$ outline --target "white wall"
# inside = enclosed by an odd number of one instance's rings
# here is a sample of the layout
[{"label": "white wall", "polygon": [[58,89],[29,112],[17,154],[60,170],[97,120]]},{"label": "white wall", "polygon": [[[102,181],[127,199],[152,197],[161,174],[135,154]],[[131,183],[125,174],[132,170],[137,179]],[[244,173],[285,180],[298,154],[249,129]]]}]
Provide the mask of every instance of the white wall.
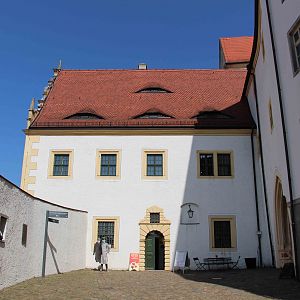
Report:
[{"label": "white wall", "polygon": [[[52,274],[85,268],[85,256],[87,213],[65,208],[32,197],[1,177],[0,178],[0,213],[8,217],[5,242],[0,242],[0,289],[33,277],[41,276],[43,252],[46,210],[57,211],[66,211],[69,215],[67,219],[60,219],[59,224],[49,223],[49,241],[47,249],[46,268],[46,274]],[[22,230],[23,224],[27,224],[28,227],[26,247],[22,245]],[[50,249],[50,243],[52,248],[53,252]]]},{"label": "white wall", "polygon": [[294,199],[300,199],[300,162],[299,158],[300,148],[300,141],[299,137],[300,127],[300,103],[299,99],[300,91],[300,73],[294,76],[291,56],[288,35],[288,33],[296,21],[300,16],[300,1],[285,1],[282,5],[281,1],[269,1],[273,26],[275,44],[278,60],[279,73],[282,91],[284,110],[288,141],[289,152],[290,156]]},{"label": "white wall", "polygon": [[[275,191],[276,177],[280,178],[282,185],[283,191],[288,203],[290,199],[284,143],[282,123],[281,119],[279,99],[271,40],[266,4],[265,0],[261,1],[262,13],[262,31],[264,40],[265,54],[264,59],[261,46],[257,63],[255,69],[255,73],[257,85],[257,98],[259,110],[261,126],[260,130],[264,160],[266,181],[266,186],[270,219],[272,239],[276,252],[276,231],[275,208]],[[300,188],[299,184],[300,176],[300,163],[298,158],[300,150],[300,140],[296,138],[299,134],[300,110],[299,96],[300,88],[300,78],[299,73],[295,78],[293,75],[291,55],[289,49],[288,32],[299,15],[300,7],[300,1],[286,1],[282,4],[281,1],[269,1],[275,41],[282,92],[286,125],[291,163],[292,178],[294,193],[294,198],[299,197]],[[256,121],[256,113],[254,89],[252,81],[248,96],[250,108],[254,118]],[[271,131],[269,111],[269,101],[271,101],[274,124],[273,130]]]},{"label": "white wall", "polygon": [[[92,230],[92,216],[120,216],[120,237],[119,252],[110,253],[110,267],[115,268],[128,268],[129,252],[139,252],[139,221],[144,218],[147,208],[155,204],[164,209],[165,217],[171,221],[171,254],[177,249],[187,248],[192,256],[206,257],[217,254],[209,251],[208,236],[209,232],[208,221],[208,215],[235,215],[237,220],[238,250],[232,256],[257,257],[257,247],[255,205],[250,137],[246,136],[71,136],[41,136],[39,143],[35,145],[39,150],[39,155],[37,159],[37,171],[32,171],[32,175],[36,175],[36,184],[29,187],[35,191],[35,195],[49,199],[53,201],[59,199],[60,204],[76,206],[89,212],[87,238],[87,266],[95,265],[91,252]],[[232,150],[234,154],[234,179],[197,179],[196,164],[196,150]],[[143,180],[141,177],[142,149],[168,149],[168,180]],[[121,180],[103,180],[95,178],[96,149],[121,149]],[[48,179],[47,174],[50,149],[55,150],[74,149],[73,179]],[[186,235],[186,226],[179,226],[180,218],[180,206],[186,202],[199,203],[200,215],[200,225],[189,226],[190,233]]]}]

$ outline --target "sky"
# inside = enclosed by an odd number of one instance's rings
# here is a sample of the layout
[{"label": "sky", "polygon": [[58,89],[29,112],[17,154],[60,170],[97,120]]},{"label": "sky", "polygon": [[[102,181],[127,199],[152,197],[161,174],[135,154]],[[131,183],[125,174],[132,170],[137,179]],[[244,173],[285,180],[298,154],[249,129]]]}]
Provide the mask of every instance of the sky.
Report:
[{"label": "sky", "polygon": [[1,1],[0,12],[0,174],[18,185],[20,184],[25,136],[23,130],[26,126],[26,120],[31,99],[40,99],[48,80],[53,74],[53,69],[62,60],[62,69],[135,69],[140,62],[147,63],[149,69],[205,69],[218,68],[218,41],[220,37],[253,35],[254,11],[254,0],[217,0],[213,1],[193,0],[84,0],[26,0]]}]

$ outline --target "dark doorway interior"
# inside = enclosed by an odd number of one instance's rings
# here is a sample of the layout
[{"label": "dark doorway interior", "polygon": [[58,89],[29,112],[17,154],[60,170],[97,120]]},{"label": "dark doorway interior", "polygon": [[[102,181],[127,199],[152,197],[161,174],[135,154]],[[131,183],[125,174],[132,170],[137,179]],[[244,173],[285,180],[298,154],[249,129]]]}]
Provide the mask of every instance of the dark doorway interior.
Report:
[{"label": "dark doorway interior", "polygon": [[160,232],[156,231],[152,231],[146,236],[145,247],[145,268],[148,270],[164,270],[164,258],[165,254],[164,243],[164,238],[162,234]]}]

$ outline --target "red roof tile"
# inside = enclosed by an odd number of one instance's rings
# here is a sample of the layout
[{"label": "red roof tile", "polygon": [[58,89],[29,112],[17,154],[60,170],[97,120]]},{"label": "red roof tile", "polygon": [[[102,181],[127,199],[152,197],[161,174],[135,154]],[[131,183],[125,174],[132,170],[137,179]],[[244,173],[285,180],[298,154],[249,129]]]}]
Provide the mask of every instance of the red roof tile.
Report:
[{"label": "red roof tile", "polygon": [[[246,74],[246,69],[235,69],[233,70],[64,70],[60,71],[42,109],[31,127],[122,127],[191,127],[198,126],[202,128],[251,128],[253,124],[247,101],[240,101]],[[201,111],[216,110],[224,112],[233,117],[228,119],[204,119],[198,120],[192,118]],[[134,119],[134,117],[154,109],[174,118],[166,119]],[[84,111],[91,112],[103,117],[105,120],[84,120],[64,119],[70,116]],[[171,91],[171,93],[137,93],[140,89],[151,86],[160,87]]]},{"label": "red roof tile", "polygon": [[225,63],[229,63],[248,62],[250,61],[251,54],[253,42],[253,37],[231,37],[229,38],[221,38],[220,40],[221,46],[223,50],[225,61]]}]

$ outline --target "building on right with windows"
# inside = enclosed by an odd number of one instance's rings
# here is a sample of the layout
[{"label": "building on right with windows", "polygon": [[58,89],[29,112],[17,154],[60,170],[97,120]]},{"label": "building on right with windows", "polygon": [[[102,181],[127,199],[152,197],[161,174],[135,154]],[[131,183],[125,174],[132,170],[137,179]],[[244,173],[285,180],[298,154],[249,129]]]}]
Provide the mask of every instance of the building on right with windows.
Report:
[{"label": "building on right with windows", "polygon": [[286,263],[293,263],[299,276],[300,247],[300,162],[299,158],[300,148],[300,140],[299,136],[300,128],[300,33],[300,1],[284,0],[286,1],[255,0],[256,25],[253,49],[245,86],[244,93],[248,100],[251,111],[257,125],[258,134],[257,143],[259,150],[257,154],[260,161],[262,180],[261,184],[264,196],[264,208],[267,218],[269,233],[269,244],[272,250],[273,265],[281,267]]}]

